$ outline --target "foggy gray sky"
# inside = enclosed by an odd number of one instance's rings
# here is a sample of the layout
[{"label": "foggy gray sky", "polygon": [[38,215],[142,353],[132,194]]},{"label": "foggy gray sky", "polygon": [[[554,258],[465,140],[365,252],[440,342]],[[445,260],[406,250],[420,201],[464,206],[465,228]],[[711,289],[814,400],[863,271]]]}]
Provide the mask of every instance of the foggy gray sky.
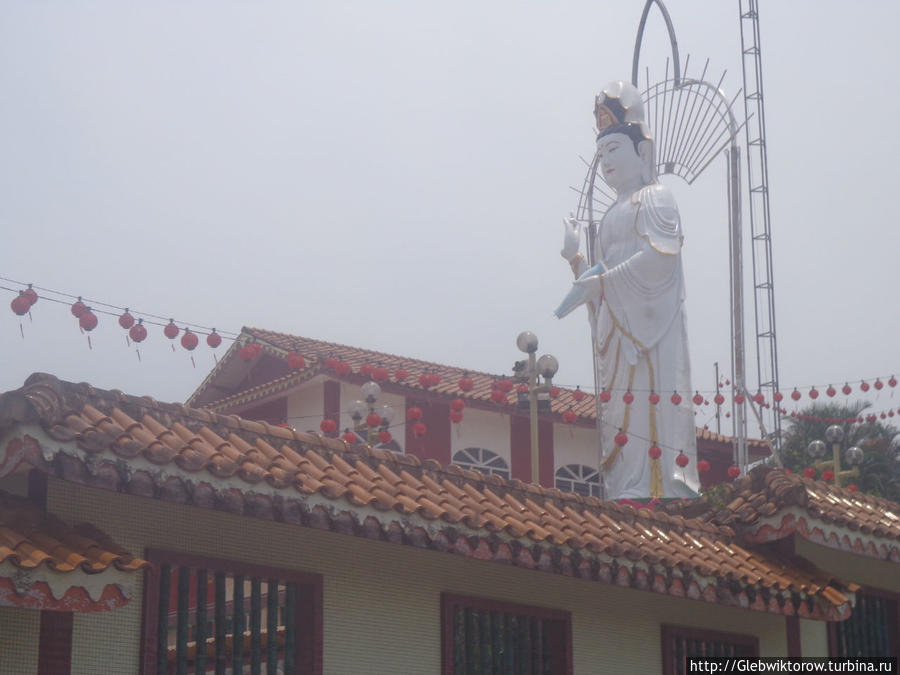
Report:
[{"label": "foggy gray sky", "polygon": [[[643,2],[168,2],[41,2],[8,0],[0,5],[0,224],[3,234],[0,275],[233,332],[249,325],[493,372],[505,372],[518,357],[514,337],[529,328],[560,361],[559,383],[591,385],[589,331],[581,311],[560,322],[551,315],[572,279],[559,253],[563,216],[574,208],[585,170],[579,157],[593,154],[592,97],[609,79],[629,79],[634,37]],[[760,1],[782,389],[900,373],[895,337],[900,333],[897,204],[899,4],[871,0],[854,3]],[[153,326],[139,362],[113,318],[102,316],[90,350],[65,306],[39,302],[22,340],[5,291],[0,334],[4,365],[0,390],[16,388],[34,370],[172,401],[186,398],[214,363],[203,344],[195,353],[196,367]],[[725,160],[721,156],[692,187],[670,179],[682,212],[694,387],[713,388],[712,363],[729,364]],[[728,70],[722,89],[731,97],[741,88],[738,1],[668,0],[683,58],[691,54],[693,75],[710,58],[709,80]],[[660,79],[669,44],[654,10],[641,60]],[[875,409],[900,406],[885,389]]]}]

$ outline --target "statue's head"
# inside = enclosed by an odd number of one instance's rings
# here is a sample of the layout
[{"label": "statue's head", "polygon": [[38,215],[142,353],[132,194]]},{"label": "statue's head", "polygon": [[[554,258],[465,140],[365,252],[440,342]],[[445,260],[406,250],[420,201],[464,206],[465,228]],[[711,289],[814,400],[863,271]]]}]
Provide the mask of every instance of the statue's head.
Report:
[{"label": "statue's head", "polygon": [[615,81],[608,84],[596,98],[594,112],[598,132],[597,141],[599,151],[603,145],[608,145],[612,137],[625,136],[630,142],[630,147],[616,148],[621,151],[633,151],[640,166],[642,182],[647,185],[655,180],[655,165],[653,155],[653,142],[644,118],[643,104],[638,89],[631,84],[621,81]]}]

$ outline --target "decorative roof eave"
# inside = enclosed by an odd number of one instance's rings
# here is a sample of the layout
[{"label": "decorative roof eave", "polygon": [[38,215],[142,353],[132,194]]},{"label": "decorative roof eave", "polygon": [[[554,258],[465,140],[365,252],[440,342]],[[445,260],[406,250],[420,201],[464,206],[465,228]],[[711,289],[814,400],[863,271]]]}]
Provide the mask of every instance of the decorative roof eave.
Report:
[{"label": "decorative roof eave", "polygon": [[[810,593],[792,588],[788,579],[773,588],[726,575],[706,575],[683,565],[668,566],[654,555],[633,561],[624,551],[598,550],[591,546],[579,548],[514,536],[502,530],[485,533],[485,529],[468,527],[465,522],[448,523],[431,515],[424,506],[411,514],[354,502],[351,494],[341,501],[325,490],[289,493],[264,482],[251,486],[235,475],[224,479],[208,474],[201,477],[184,472],[172,464],[163,467],[137,457],[126,462],[104,458],[81,449],[73,442],[57,441],[47,436],[40,428],[29,428],[20,436],[8,440],[5,460],[0,467],[0,475],[31,467],[73,483],[240,515],[289,523],[366,538],[422,548],[521,567],[733,607],[819,620],[843,620],[851,614],[850,598],[832,587],[814,587]],[[703,532],[692,535],[705,540]]]},{"label": "decorative roof eave", "polygon": [[[0,605],[29,609],[80,612],[108,611],[126,604],[133,596],[135,584],[134,573],[147,567],[149,563],[133,556],[97,528],[85,523],[73,526],[50,514],[46,514],[28,499],[0,492]],[[19,454],[16,461],[22,461],[25,455]]]},{"label": "decorative roof eave", "polygon": [[0,606],[28,609],[73,612],[98,612],[109,611],[125,605],[133,598],[135,590],[135,575],[112,566],[97,574],[89,574],[80,569],[65,573],[55,571],[44,565],[31,569],[24,569],[16,566],[8,559],[0,563]]},{"label": "decorative roof eave", "polygon": [[882,538],[818,519],[812,518],[805,510],[795,507],[781,512],[775,517],[763,518],[742,532],[742,538],[749,542],[755,543],[770,542],[796,535],[804,539],[833,549],[883,560],[900,563],[900,546],[897,541]]}]

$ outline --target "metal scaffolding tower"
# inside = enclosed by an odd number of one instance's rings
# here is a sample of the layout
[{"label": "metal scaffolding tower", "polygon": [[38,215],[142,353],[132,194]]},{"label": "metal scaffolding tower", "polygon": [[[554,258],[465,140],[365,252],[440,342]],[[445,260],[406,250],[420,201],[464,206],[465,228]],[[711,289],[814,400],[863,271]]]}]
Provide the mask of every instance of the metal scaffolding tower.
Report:
[{"label": "metal scaffolding tower", "polygon": [[770,408],[761,408],[762,417],[760,421],[776,449],[781,446],[781,425],[777,402],[773,401],[773,396],[778,390],[778,364],[776,338],[771,228],[768,170],[758,6],[758,0],[739,0],[744,100],[749,219],[751,243],[758,385]]}]

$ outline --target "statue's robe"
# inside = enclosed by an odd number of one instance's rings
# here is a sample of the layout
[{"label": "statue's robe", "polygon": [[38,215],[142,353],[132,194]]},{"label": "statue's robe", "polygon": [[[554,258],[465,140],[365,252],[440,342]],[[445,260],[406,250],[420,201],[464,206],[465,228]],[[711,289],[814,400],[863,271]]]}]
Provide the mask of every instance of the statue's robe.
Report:
[{"label": "statue's robe", "polygon": [[[608,498],[686,497],[699,488],[696,464],[696,438],[684,302],[685,296],[681,254],[683,238],[678,210],[671,192],[664,185],[651,184],[634,193],[628,201],[611,205],[598,228],[594,248],[605,271],[590,287],[589,302],[591,320],[595,322],[595,343],[600,385],[611,394],[609,402],[601,403],[602,437],[607,494]],[[662,449],[657,463],[647,453],[654,443]],[[627,444],[619,448],[614,437],[621,431],[628,436]],[[689,457],[685,469],[675,463],[680,451]],[[670,400],[676,390],[684,398],[677,407]],[[648,398],[652,391],[661,397],[654,406]],[[634,401],[627,405],[622,396],[630,390]]]}]

